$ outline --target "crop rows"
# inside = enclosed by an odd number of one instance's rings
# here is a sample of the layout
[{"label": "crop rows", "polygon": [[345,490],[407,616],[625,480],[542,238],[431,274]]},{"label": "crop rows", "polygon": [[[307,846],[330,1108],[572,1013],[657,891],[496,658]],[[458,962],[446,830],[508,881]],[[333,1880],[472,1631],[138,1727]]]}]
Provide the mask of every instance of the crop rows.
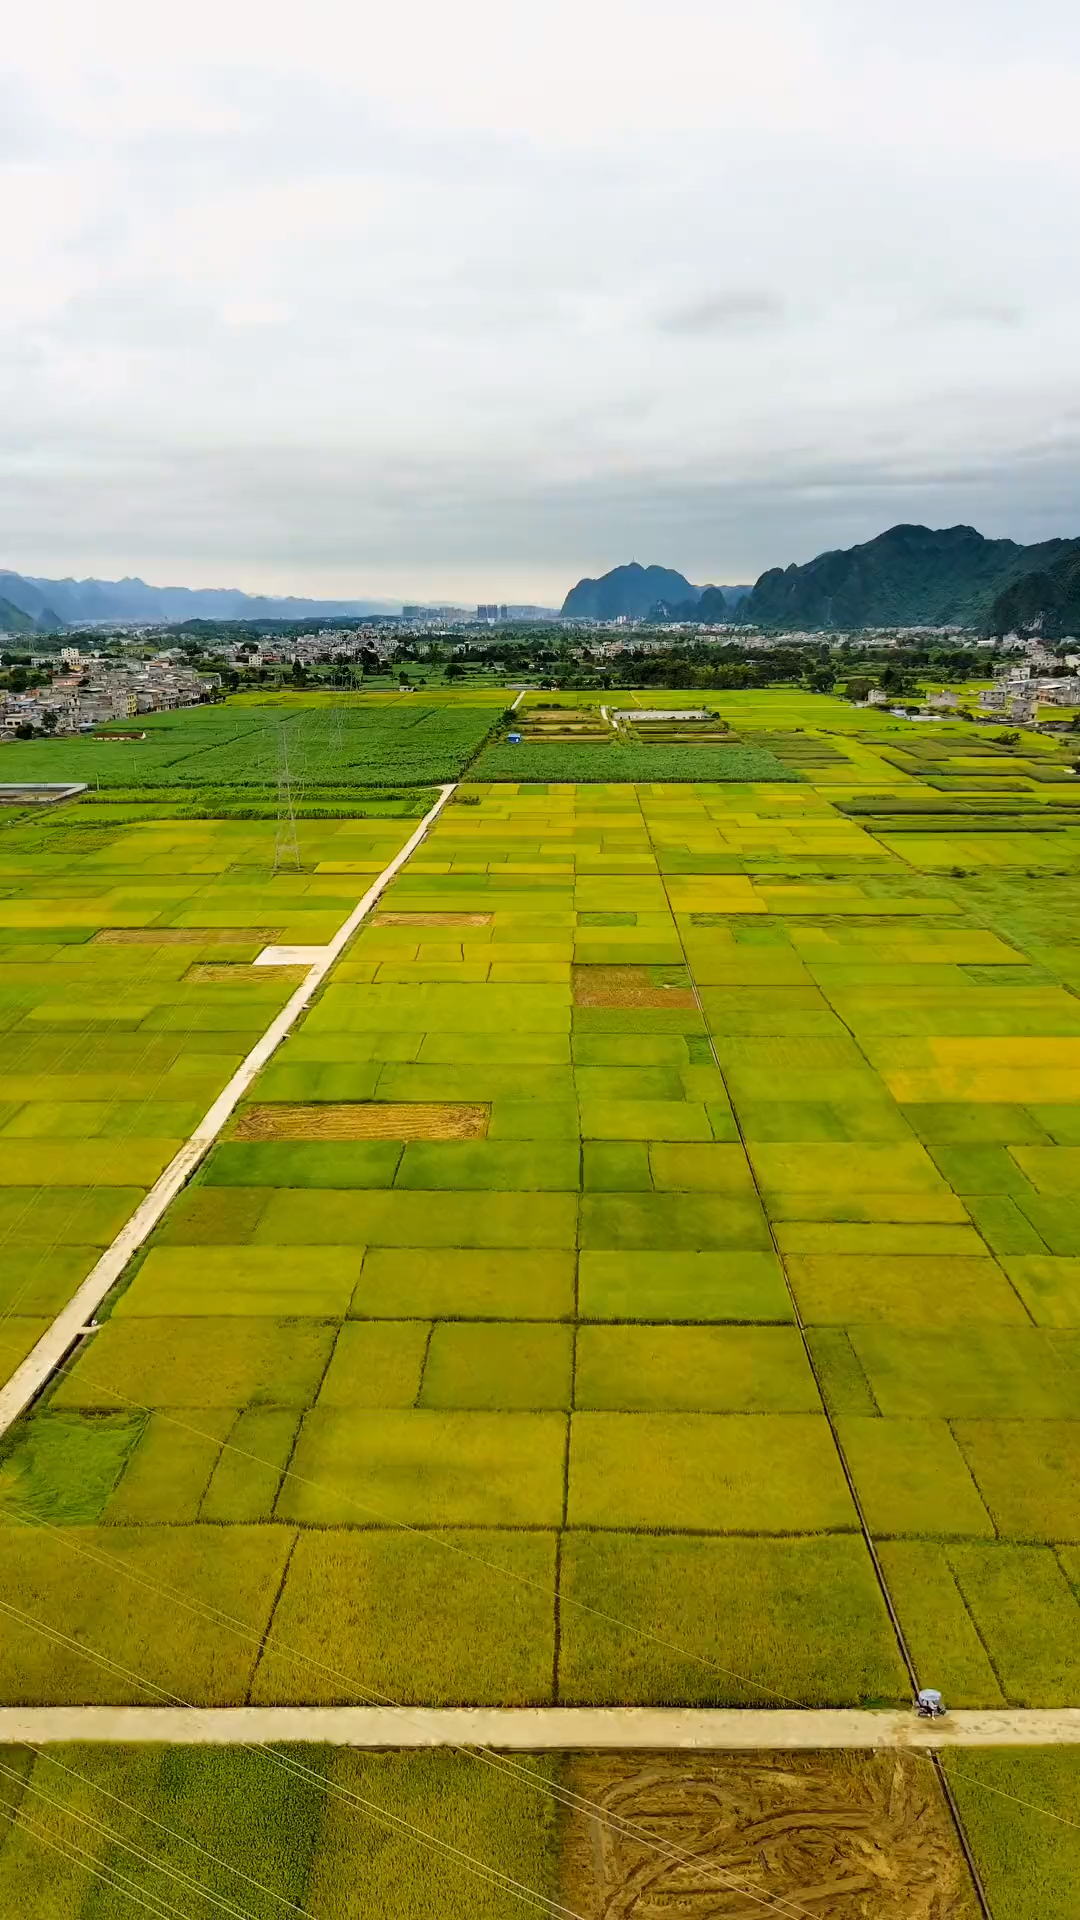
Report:
[{"label": "crop rows", "polygon": [[123,742],[87,737],[13,743],[4,758],[5,778],[13,780],[79,780],[104,788],[266,788],[275,784],[287,764],[294,788],[425,784],[458,778],[487,736],[496,717],[490,707],[343,703],[339,705],[291,708],[225,704],[148,717],[138,725],[146,736]]}]

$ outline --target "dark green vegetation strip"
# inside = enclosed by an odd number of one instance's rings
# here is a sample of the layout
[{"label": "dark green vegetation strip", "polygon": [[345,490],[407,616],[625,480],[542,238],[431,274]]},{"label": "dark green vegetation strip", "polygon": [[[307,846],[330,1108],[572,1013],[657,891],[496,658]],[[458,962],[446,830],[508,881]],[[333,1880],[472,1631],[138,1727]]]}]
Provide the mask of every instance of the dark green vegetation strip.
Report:
[{"label": "dark green vegetation strip", "polygon": [[[274,1751],[57,1746],[34,1756],[20,1749],[0,1749],[0,1894],[5,1915],[54,1920],[127,1915],[148,1901],[169,1912],[222,1911],[268,1920],[294,1910],[330,1920],[377,1914],[383,1920],[511,1920],[529,1910],[493,1877],[513,1879],[543,1899],[556,1893],[553,1802],[545,1790],[557,1763],[520,1756],[511,1775],[454,1753],[370,1754],[305,1746]],[[81,1848],[84,1860],[67,1862],[11,1818],[11,1806],[68,1854]],[[492,1878],[471,1871],[467,1860],[485,1862]],[[412,1836],[403,1823],[432,1837],[431,1847]],[[143,1808],[159,1826],[138,1817]]]},{"label": "dark green vegetation strip", "polygon": [[264,803],[282,768],[284,747],[296,801],[309,789],[400,786],[453,780],[462,773],[500,716],[492,707],[378,705],[357,703],[327,708],[221,705],[148,716],[140,724],[146,737],[125,742],[87,737],[15,743],[5,758],[6,778],[13,780],[74,780],[102,789],[258,789]]},{"label": "dark green vegetation strip", "polygon": [[542,781],[586,783],[796,781],[801,775],[765,749],[743,746],[717,747],[638,747],[613,739],[610,745],[589,746],[522,743],[518,748],[501,741],[486,749],[471,772],[477,781]]}]

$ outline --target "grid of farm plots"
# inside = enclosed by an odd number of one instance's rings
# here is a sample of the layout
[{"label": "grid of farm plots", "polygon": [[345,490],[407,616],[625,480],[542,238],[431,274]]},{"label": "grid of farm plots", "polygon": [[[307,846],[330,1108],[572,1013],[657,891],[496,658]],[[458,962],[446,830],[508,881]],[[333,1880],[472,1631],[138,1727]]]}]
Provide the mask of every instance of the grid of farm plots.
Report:
[{"label": "grid of farm plots", "polygon": [[[474,791],[446,811],[154,1240],[106,1322],[18,1432],[3,1468],[7,1519],[24,1523],[0,1566],[0,1592],[80,1643],[58,1646],[11,1626],[0,1651],[4,1700],[138,1700],[138,1674],[191,1701],[902,1702],[907,1684],[822,1401],[824,1392],[920,1674],[959,1705],[1074,1703],[1080,1694],[1080,1003],[1047,960],[1075,951],[1061,932],[1036,962],[1001,934],[975,884],[922,875],[810,786]],[[1015,876],[1030,918],[1043,885]]]},{"label": "grid of farm plots", "polygon": [[[66,812],[7,827],[0,840],[0,1383],[9,1377],[107,1247],[303,976],[295,970],[253,967],[254,956],[268,943],[322,944],[338,929],[373,874],[381,871],[410,833],[409,823],[373,820],[300,828],[303,872],[272,874],[275,827],[211,823],[167,823],[110,830],[83,825],[84,812]],[[356,879],[312,871],[321,861],[345,865]]]}]

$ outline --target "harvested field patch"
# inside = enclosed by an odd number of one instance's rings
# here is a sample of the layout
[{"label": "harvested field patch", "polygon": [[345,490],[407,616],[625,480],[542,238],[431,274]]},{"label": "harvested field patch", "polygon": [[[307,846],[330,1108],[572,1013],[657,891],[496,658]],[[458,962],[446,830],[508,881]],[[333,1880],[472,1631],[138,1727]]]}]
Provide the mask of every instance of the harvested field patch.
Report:
[{"label": "harvested field patch", "polygon": [[387,911],[373,915],[371,924],[376,927],[387,926],[485,926],[492,923],[494,916],[491,912]]},{"label": "harvested field patch", "polygon": [[664,1913],[694,1916],[811,1911],[822,1920],[974,1920],[978,1910],[964,1859],[937,1778],[921,1757],[905,1754],[625,1754],[573,1756],[564,1768],[564,1785],[582,1798],[562,1820],[560,1894],[581,1920],[643,1920]]},{"label": "harvested field patch", "polygon": [[323,1102],[312,1104],[285,1101],[245,1108],[232,1135],[236,1140],[463,1140],[485,1137],[490,1117],[490,1105],[477,1103],[433,1103]]},{"label": "harvested field patch", "polygon": [[103,928],[92,936],[90,945],[200,946],[207,945],[232,945],[239,946],[276,944],[282,940],[285,931],[280,925],[269,927],[187,926],[183,927]]},{"label": "harvested field patch", "polygon": [[[189,967],[183,976],[184,984],[217,984],[267,986],[267,968],[239,962],[196,962]],[[273,971],[274,985],[293,987],[300,985],[310,969],[303,965],[274,967]]]},{"label": "harvested field patch", "polygon": [[[631,1008],[672,1008],[695,1009],[698,1004],[685,967],[589,965],[573,967],[572,974],[574,1004],[579,1007]],[[672,977],[664,981],[664,973]]]}]

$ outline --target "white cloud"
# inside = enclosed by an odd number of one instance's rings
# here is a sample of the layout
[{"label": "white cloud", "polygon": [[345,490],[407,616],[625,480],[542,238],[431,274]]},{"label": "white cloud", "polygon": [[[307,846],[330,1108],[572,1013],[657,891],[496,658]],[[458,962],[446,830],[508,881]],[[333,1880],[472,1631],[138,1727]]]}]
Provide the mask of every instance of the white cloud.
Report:
[{"label": "white cloud", "polygon": [[170,568],[171,578],[378,592],[533,592],[635,553],[725,579],[877,529],[890,516],[990,520],[994,531],[1069,531],[1079,398],[1080,264],[1068,243],[1080,180],[1080,25],[1065,0],[910,0],[901,15],[845,0],[558,0],[529,10],[497,0],[399,0],[393,9],[350,9],[336,0],[197,0],[171,13],[122,0],[45,0],[8,24],[9,112],[0,113],[0,205],[8,266],[0,312],[0,487],[8,564],[44,571]]}]

